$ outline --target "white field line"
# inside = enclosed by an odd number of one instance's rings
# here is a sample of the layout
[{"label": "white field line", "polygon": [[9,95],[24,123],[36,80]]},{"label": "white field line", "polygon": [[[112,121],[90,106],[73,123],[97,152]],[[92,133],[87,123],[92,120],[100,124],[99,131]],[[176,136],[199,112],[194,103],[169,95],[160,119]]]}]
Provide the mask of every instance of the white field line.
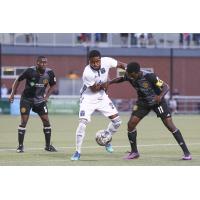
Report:
[{"label": "white field line", "polygon": [[[164,146],[176,146],[179,144],[173,144],[167,143],[169,144],[146,144],[138,145],[138,147],[149,147]],[[16,151],[16,148],[2,148],[1,150],[0,148],[0,152],[11,151]],[[92,149],[103,148],[100,146],[85,146],[84,148],[84,146],[81,148],[86,149]],[[58,149],[75,149],[75,146],[72,147],[72,146],[68,147],[55,147]],[[131,146],[127,145],[125,146],[121,146],[115,145],[117,146],[113,146],[113,148],[128,148]],[[45,148],[25,148],[25,150],[42,150]],[[200,145],[200,143],[188,143],[190,144],[186,144],[189,146]]]}]

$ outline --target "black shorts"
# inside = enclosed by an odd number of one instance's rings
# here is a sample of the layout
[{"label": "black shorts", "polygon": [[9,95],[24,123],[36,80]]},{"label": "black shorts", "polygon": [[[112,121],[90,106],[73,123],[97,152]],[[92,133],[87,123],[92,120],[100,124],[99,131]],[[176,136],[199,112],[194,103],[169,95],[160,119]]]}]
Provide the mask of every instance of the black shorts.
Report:
[{"label": "black shorts", "polygon": [[144,117],[152,110],[158,115],[156,116],[162,118],[160,119],[164,119],[170,117],[171,117],[171,113],[169,108],[165,100],[162,100],[160,104],[158,105],[150,106],[146,106],[140,105],[138,102],[135,106],[134,104],[132,115],[132,116],[136,116],[141,119]]},{"label": "black shorts", "polygon": [[41,116],[41,115],[45,115],[48,114],[48,109],[46,103],[46,102],[37,103],[37,104],[30,101],[24,98],[21,98],[20,103],[20,111],[21,115],[28,115],[30,114],[30,110],[33,109],[31,110]]}]

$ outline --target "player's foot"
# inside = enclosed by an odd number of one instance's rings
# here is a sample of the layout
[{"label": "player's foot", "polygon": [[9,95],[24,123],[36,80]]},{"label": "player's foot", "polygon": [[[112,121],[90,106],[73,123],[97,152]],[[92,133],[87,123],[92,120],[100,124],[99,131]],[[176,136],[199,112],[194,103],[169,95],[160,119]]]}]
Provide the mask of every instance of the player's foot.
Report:
[{"label": "player's foot", "polygon": [[139,156],[140,156],[138,152],[131,152],[123,158],[126,160],[135,159],[139,158]]},{"label": "player's foot", "polygon": [[112,145],[113,144],[109,143],[105,146],[106,151],[110,153],[111,153],[115,150],[112,148]]},{"label": "player's foot", "polygon": [[50,146],[46,146],[45,149],[46,151],[53,152],[57,152],[57,150],[55,149],[56,148],[52,146],[54,145],[48,145]]},{"label": "player's foot", "polygon": [[80,158],[81,154],[77,151],[72,155],[71,160],[74,161],[80,160]]},{"label": "player's foot", "polygon": [[182,160],[192,160],[192,157],[189,153],[188,155],[184,155],[182,158]]},{"label": "player's foot", "polygon": [[16,152],[19,153],[23,153],[24,151],[24,146],[23,145],[19,145],[17,148]]}]

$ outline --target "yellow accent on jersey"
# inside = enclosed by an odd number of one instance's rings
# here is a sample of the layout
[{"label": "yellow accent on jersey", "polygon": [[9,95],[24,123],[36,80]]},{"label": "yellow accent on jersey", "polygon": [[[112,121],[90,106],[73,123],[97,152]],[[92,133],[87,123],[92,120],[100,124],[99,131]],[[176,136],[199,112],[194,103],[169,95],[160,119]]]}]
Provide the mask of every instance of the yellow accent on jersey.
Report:
[{"label": "yellow accent on jersey", "polygon": [[162,86],[164,82],[163,81],[159,79],[156,84],[156,86],[161,87]]}]

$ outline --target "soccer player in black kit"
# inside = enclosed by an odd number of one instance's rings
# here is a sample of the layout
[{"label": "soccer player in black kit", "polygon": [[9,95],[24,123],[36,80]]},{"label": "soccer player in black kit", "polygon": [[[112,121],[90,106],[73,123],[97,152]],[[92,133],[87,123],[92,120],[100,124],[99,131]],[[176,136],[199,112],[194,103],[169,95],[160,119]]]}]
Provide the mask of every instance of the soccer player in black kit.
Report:
[{"label": "soccer player in black kit", "polygon": [[[26,130],[26,126],[29,118],[30,111],[31,109],[38,114],[42,121],[43,125],[43,130],[45,137],[46,147],[45,145],[45,150],[51,152],[56,152],[56,149],[50,144],[51,138],[51,127],[48,116],[48,110],[46,102],[47,102],[49,97],[55,88],[56,82],[56,78],[53,71],[47,67],[47,58],[43,56],[39,56],[36,61],[37,65],[26,69],[13,83],[11,95],[8,97],[11,104],[14,100],[14,96],[21,81],[26,80],[25,88],[21,96],[20,103],[21,123],[18,128],[18,139],[19,145],[16,152],[20,153],[24,152],[24,147],[23,143]],[[49,84],[49,86],[47,93],[46,89]]]},{"label": "soccer player in black kit", "polygon": [[128,136],[131,148],[131,152],[124,159],[135,159],[139,157],[139,153],[137,147],[137,140],[136,142],[137,132],[136,127],[140,120],[148,114],[152,109],[156,113],[158,117],[160,117],[162,121],[166,127],[172,134],[182,149],[184,156],[181,158],[184,160],[191,160],[192,158],[180,131],[174,124],[172,120],[171,114],[167,104],[164,98],[165,94],[169,91],[169,87],[166,83],[161,80],[153,73],[148,72],[140,69],[140,65],[136,62],[132,62],[127,65],[126,74],[122,77],[116,78],[112,80],[107,84],[119,83],[121,82],[128,81],[136,89],[138,97],[136,104],[133,108],[133,111],[128,123]]}]

